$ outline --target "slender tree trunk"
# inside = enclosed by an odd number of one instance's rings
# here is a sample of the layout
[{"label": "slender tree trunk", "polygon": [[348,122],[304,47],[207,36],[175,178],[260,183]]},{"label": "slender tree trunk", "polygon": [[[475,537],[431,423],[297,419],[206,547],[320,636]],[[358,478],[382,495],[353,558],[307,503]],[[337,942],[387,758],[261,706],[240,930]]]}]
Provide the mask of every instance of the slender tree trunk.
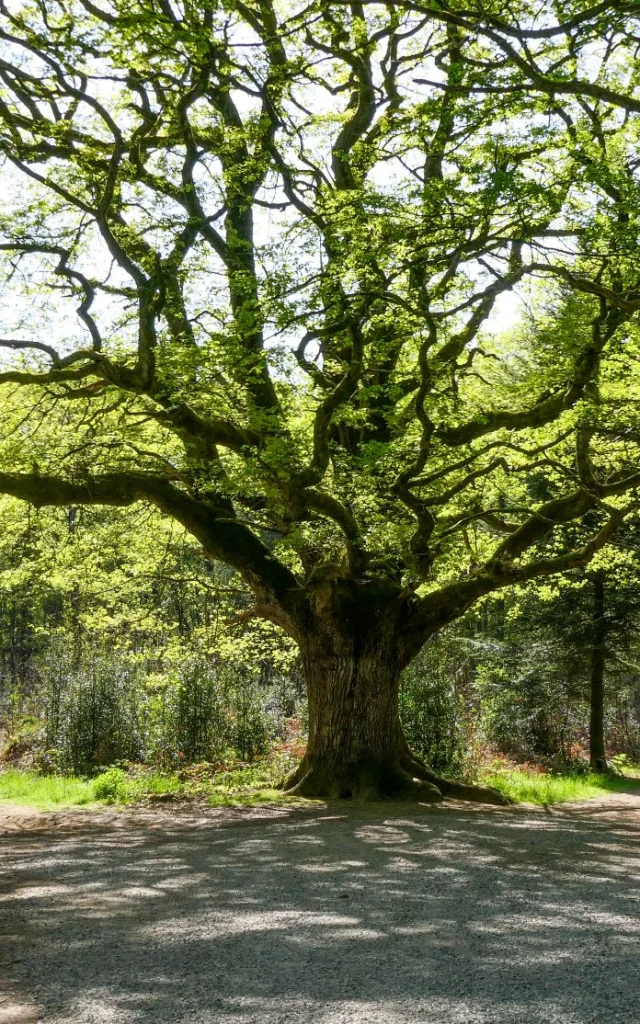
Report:
[{"label": "slender tree trunk", "polygon": [[603,773],[607,771],[604,728],[604,682],[606,629],[605,620],[605,586],[602,576],[596,576],[593,581],[593,607],[592,620],[593,636],[591,652],[590,687],[590,763],[592,770]]}]

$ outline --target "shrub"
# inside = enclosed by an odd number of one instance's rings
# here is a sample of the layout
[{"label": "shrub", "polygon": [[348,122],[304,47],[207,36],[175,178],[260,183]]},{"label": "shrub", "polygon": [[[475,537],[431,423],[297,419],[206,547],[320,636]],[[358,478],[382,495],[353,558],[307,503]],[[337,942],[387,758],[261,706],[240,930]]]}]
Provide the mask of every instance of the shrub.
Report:
[{"label": "shrub", "polygon": [[112,767],[96,777],[93,782],[93,791],[95,799],[113,803],[124,800],[128,792],[128,779],[127,774],[123,769],[116,767]]},{"label": "shrub", "polygon": [[24,715],[17,721],[11,734],[6,737],[0,752],[0,761],[11,763],[15,764],[26,759],[28,761],[32,759],[41,747],[44,736],[43,722],[34,716]]},{"label": "shrub", "polygon": [[451,776],[467,774],[465,755],[467,743],[464,696],[456,689],[455,666],[447,657],[446,642],[437,641],[425,648],[403,673],[400,695],[400,715],[407,740],[411,748],[437,772]]},{"label": "shrub", "polygon": [[65,648],[51,647],[43,664],[39,702],[42,719],[24,719],[24,727],[17,730],[7,746],[6,755],[24,755],[24,766],[42,771],[92,776],[112,764],[137,762],[168,770],[199,762],[218,763],[232,759],[249,762],[265,755],[273,744],[287,735],[286,713],[297,713],[299,696],[296,677],[285,672],[264,672],[264,666],[233,665],[219,659],[190,656],[176,662],[131,661],[125,653],[98,653],[85,663],[73,665]]}]

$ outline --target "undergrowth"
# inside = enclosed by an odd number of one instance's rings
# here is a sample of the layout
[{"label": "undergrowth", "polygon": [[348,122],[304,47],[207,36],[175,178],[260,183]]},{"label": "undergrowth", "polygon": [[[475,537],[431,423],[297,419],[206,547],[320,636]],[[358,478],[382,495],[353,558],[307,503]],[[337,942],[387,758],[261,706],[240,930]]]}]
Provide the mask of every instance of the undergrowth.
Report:
[{"label": "undergrowth", "polygon": [[297,762],[287,751],[277,751],[253,764],[235,763],[220,771],[219,767],[205,763],[190,766],[176,773],[156,771],[137,765],[116,765],[90,780],[76,776],[40,775],[35,772],[10,769],[0,772],[0,801],[46,810],[91,804],[126,805],[144,802],[201,800],[212,806],[248,806],[272,802],[290,802],[294,799],[286,796],[278,788]]},{"label": "undergrowth", "polygon": [[529,803],[542,806],[589,799],[615,792],[628,792],[635,789],[640,793],[640,778],[610,774],[542,773],[529,770],[511,770],[491,773],[484,776],[483,783],[499,790],[516,803]]},{"label": "undergrowth", "polygon": [[0,772],[0,801],[46,810],[85,805],[95,801],[93,781],[72,776],[39,775],[35,772],[10,769]]},{"label": "undergrowth", "polygon": [[290,800],[278,788],[294,766],[295,760],[285,753],[277,753],[251,764],[237,764],[221,771],[206,763],[194,765],[175,773],[156,772],[137,766],[111,768],[93,780],[95,798],[113,804],[129,804],[145,800],[162,801],[200,799],[212,806],[242,806],[267,802],[286,802]]},{"label": "undergrowth", "polygon": [[[10,769],[0,772],[0,801],[46,810],[94,804],[127,805],[147,802],[200,801],[212,806],[249,806],[275,802],[300,802],[299,798],[289,798],[278,788],[297,762],[290,752],[279,750],[251,764],[235,763],[225,767],[203,763],[189,766],[176,773],[155,771],[139,765],[122,764],[108,769],[93,779],[72,776],[40,775],[35,772]],[[482,783],[495,787],[516,803],[529,803],[542,806],[584,800],[610,793],[636,791],[640,794],[640,768],[624,765],[624,774],[599,775],[574,772],[546,772],[529,767],[489,768],[482,776]]]}]

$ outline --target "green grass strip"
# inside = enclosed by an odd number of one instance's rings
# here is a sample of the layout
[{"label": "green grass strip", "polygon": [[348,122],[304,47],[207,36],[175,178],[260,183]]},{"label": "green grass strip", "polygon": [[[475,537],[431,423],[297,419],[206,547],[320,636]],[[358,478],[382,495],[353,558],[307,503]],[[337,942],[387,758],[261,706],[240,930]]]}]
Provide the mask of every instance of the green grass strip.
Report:
[{"label": "green grass strip", "polygon": [[[186,784],[173,774],[149,772],[131,776],[118,768],[113,768],[92,780],[75,777],[40,775],[34,772],[9,769],[0,773],[0,803],[28,806],[42,810],[50,810],[94,804],[111,804],[128,805],[151,799],[166,798],[177,801],[189,797],[197,797],[214,807],[253,806],[272,803],[289,804],[311,802],[284,796],[281,791],[270,786],[261,771],[254,774],[248,769],[236,772],[221,773],[196,786]],[[517,803],[528,803],[541,806],[586,800],[612,793],[640,793],[640,776],[538,773],[520,770],[489,772],[482,780],[484,784],[495,787]]]},{"label": "green grass strip", "polygon": [[47,810],[86,805],[95,800],[93,785],[92,781],[74,777],[52,776],[44,776],[31,772],[20,771],[12,769],[0,772],[0,802],[28,806],[43,810]]},{"label": "green grass strip", "polygon": [[490,774],[483,779],[484,783],[498,789],[517,803],[529,803],[542,806],[585,800],[613,793],[635,792],[640,794],[640,779],[610,775],[592,775],[536,773],[515,770]]}]

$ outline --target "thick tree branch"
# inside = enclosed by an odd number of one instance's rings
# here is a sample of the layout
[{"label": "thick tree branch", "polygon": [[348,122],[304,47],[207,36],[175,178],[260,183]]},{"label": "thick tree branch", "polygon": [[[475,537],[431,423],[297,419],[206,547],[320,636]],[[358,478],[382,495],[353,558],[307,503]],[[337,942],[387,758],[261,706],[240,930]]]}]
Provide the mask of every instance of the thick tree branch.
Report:
[{"label": "thick tree branch", "polygon": [[228,503],[196,499],[164,477],[132,472],[116,472],[88,478],[80,483],[56,477],[16,473],[0,473],[0,492],[30,503],[36,507],[82,505],[128,506],[138,501],[148,501],[181,523],[189,533],[199,540],[209,555],[235,568],[258,594],[286,608],[293,606],[299,585],[293,573],[278,561],[260,539],[245,525],[236,521]]}]

